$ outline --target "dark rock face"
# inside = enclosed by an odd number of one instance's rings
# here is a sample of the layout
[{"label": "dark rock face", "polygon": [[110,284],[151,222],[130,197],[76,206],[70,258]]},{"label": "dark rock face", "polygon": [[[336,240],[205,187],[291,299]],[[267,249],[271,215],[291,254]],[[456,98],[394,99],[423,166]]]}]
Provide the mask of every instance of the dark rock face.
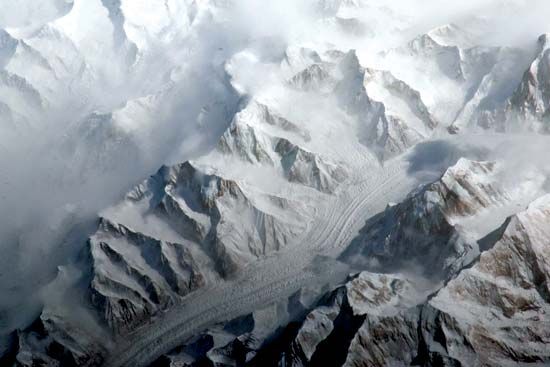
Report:
[{"label": "dark rock face", "polygon": [[32,367],[40,366],[47,367],[94,367],[102,365],[104,351],[100,344],[83,331],[65,324],[55,316],[43,313],[38,319],[25,330],[18,331],[14,336],[12,346],[12,352],[5,356],[2,361],[3,365],[9,366]]},{"label": "dark rock face", "polygon": [[341,183],[347,179],[348,174],[344,168],[339,164],[327,161],[315,154],[304,150],[285,139],[280,139],[275,147],[275,151],[281,155],[281,163],[285,177],[291,182],[299,183],[316,189],[325,193],[333,193]]},{"label": "dark rock face", "polygon": [[278,363],[285,366],[350,366],[391,365],[392,361],[402,360],[412,362],[419,344],[416,328],[421,310],[413,306],[417,303],[416,294],[418,290],[415,284],[395,276],[363,272],[353,277],[343,286],[331,292],[308,314],[294,337],[280,352]]},{"label": "dark rock face", "polygon": [[533,125],[530,129],[541,130],[546,133],[550,132],[548,124],[550,116],[550,60],[549,35],[545,34],[540,37],[538,41],[538,48],[537,56],[525,73],[521,82],[510,101],[510,106],[513,111],[520,115],[517,117],[528,121],[531,120],[537,121],[543,124],[539,127]]},{"label": "dark rock face", "polygon": [[[496,183],[484,178],[491,175],[495,168],[494,163],[460,160],[455,166],[450,168],[440,180],[421,189],[399,204],[389,207],[380,215],[371,219],[341,257],[345,260],[373,271],[393,272],[402,271],[417,273],[424,277],[439,280],[444,279],[472,261],[479,253],[478,245],[475,239],[470,238],[462,233],[455,227],[453,218],[470,216],[483,209],[507,199],[506,194],[500,191]],[[430,264],[429,269],[424,264]]]},{"label": "dark rock face", "polygon": [[224,155],[236,158],[250,164],[266,164],[280,170],[285,178],[290,182],[310,187],[328,194],[334,193],[337,189],[348,177],[348,173],[343,162],[334,162],[320,155],[303,148],[303,143],[311,140],[310,134],[292,122],[278,115],[265,106],[253,101],[249,106],[236,115],[228,129],[221,138],[218,144],[217,150]]},{"label": "dark rock face", "polygon": [[[189,251],[181,244],[168,243],[134,232],[123,226],[114,224],[102,219],[99,230],[89,244],[94,276],[91,283],[92,302],[99,312],[103,314],[111,329],[121,333],[134,322],[144,321],[154,313],[157,308],[166,309],[174,303],[177,296],[184,296],[204,285],[205,281],[197,265]],[[138,264],[135,257],[129,258],[122,254],[130,250],[125,246],[133,246],[144,261]],[[122,241],[125,247],[120,247]],[[119,294],[114,298],[112,294]],[[138,287],[133,289],[132,284]]]},{"label": "dark rock face", "polygon": [[[341,71],[342,77],[335,85],[333,92],[342,109],[362,122],[358,133],[363,144],[369,147],[380,160],[384,161],[404,152],[405,150],[429,136],[437,124],[422,100],[419,93],[404,82],[394,77],[391,73],[387,72],[366,69],[361,66],[355,52],[351,51],[339,58],[336,68]],[[368,92],[369,85],[376,85],[378,89],[384,90],[390,97],[377,99]]]}]

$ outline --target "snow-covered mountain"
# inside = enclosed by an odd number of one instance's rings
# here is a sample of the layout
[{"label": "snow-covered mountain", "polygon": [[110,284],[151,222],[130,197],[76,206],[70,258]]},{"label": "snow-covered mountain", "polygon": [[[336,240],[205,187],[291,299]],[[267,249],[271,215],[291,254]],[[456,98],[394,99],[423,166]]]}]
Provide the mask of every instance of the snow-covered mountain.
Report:
[{"label": "snow-covered mountain", "polygon": [[[99,229],[89,240],[89,251],[92,264],[91,301],[114,330],[128,330],[141,321],[145,321],[158,311],[167,308],[192,292],[206,285],[207,280],[215,281],[222,277],[228,277],[254,260],[280,250],[305,230],[309,222],[307,204],[265,193],[243,190],[238,183],[197,169],[192,163],[187,162],[180,165],[162,168],[157,174],[130,192],[121,206],[100,220]],[[136,222],[125,218],[140,218]]]},{"label": "snow-covered mountain", "polygon": [[[519,362],[534,361],[545,363],[544,341],[547,336],[538,311],[545,303],[541,287],[549,273],[539,266],[544,260],[543,248],[548,195],[536,200],[524,211],[505,219],[483,238],[479,238],[464,218],[475,217],[479,220],[489,213],[495,216],[514,195],[493,178],[498,170],[494,163],[462,160],[443,175],[440,180],[426,186],[396,207],[409,205],[407,214],[428,222],[436,211],[452,223],[422,225],[403,227],[410,228],[425,228],[426,234],[404,233],[401,241],[387,241],[387,248],[408,245],[412,254],[421,253],[416,247],[420,237],[433,242],[429,246],[435,254],[434,259],[418,262],[412,267],[412,255],[394,255],[391,259],[411,259],[407,264],[382,264],[375,255],[370,258],[381,272],[363,271],[353,275],[342,285],[326,293],[311,310],[303,314],[301,321],[289,324],[273,341],[265,341],[265,336],[255,330],[251,319],[248,328],[216,340],[217,331],[210,331],[211,342],[199,345],[196,339],[160,359],[171,366],[183,360],[193,365],[203,358],[214,362],[222,349],[225,364],[246,363],[253,365],[342,365],[346,366],[441,365],[445,363],[458,363],[472,365],[514,365]],[[435,267],[439,258],[449,264],[456,262],[445,243],[452,236],[455,244],[471,239],[469,252],[463,251],[460,266],[450,267],[442,277]],[[384,213],[376,228],[394,230],[394,220]],[[366,241],[364,230],[359,236],[359,244],[376,252],[379,245],[374,241]],[[354,258],[358,245],[351,242],[351,253],[344,252],[344,261],[358,261]],[[411,209],[408,201],[414,201],[419,208]],[[464,227],[449,229],[458,223]],[[465,248],[454,246],[455,251]]]},{"label": "snow-covered mountain", "polygon": [[[491,162],[474,162],[461,159],[455,166],[448,169],[440,180],[421,189],[413,194],[403,202],[389,207],[378,217],[373,218],[361,232],[360,237],[353,242],[343,255],[343,258],[369,270],[381,272],[404,271],[416,272],[419,268],[419,275],[441,281],[470,263],[480,253],[476,240],[459,226],[461,218],[475,215],[494,206],[501,206],[511,199],[507,193],[499,187],[494,172],[495,164]],[[426,263],[430,264],[429,268],[423,269]]]},{"label": "snow-covered mountain", "polygon": [[546,159],[550,91],[549,46],[545,16],[550,8],[541,1],[494,0],[442,6],[431,0],[420,9],[414,2],[371,0],[321,0],[264,2],[253,0],[20,0],[0,2],[0,244],[0,362],[1,366],[202,366],[373,366],[424,365],[505,366],[549,363],[547,260],[550,167]]},{"label": "snow-covered mountain", "polygon": [[[374,366],[417,365],[437,366],[442,365],[515,365],[523,363],[546,364],[548,360],[546,347],[548,336],[544,309],[548,306],[546,280],[550,273],[545,265],[548,252],[545,244],[547,231],[548,199],[546,195],[530,204],[526,210],[508,218],[487,237],[479,241],[485,251],[479,256],[471,256],[466,263],[449,271],[450,281],[441,283],[413,274],[408,266],[402,266],[398,269],[381,266],[382,273],[363,271],[350,277],[345,284],[327,293],[303,319],[298,327],[290,324],[277,342],[272,343],[280,364],[295,366],[327,364],[349,366],[365,365]],[[480,210],[484,195],[460,197],[456,193],[460,187],[455,186],[453,203],[447,210],[453,211],[460,208],[458,213],[472,215],[472,202]],[[420,274],[435,275],[432,260],[416,264]],[[447,181],[450,173],[464,167],[464,161],[437,182],[428,186],[428,190]],[[442,231],[437,225],[429,226],[433,232],[425,237],[437,239]],[[433,251],[445,252],[446,247],[442,244],[432,244]],[[400,244],[415,244],[414,239],[405,239]],[[471,162],[486,173],[488,167]],[[463,187],[476,180],[462,180]],[[376,241],[365,245],[376,249]],[[410,210],[410,214],[422,215],[420,211]],[[378,227],[391,227],[391,222]],[[494,202],[488,206],[500,205]]]},{"label": "snow-covered mountain", "polygon": [[515,112],[519,114],[518,121],[526,120],[530,124],[527,128],[537,131],[548,132],[548,101],[550,80],[549,79],[549,58],[550,53],[549,34],[543,34],[538,40],[538,48],[535,59],[523,76],[521,83],[516,90],[510,101],[510,108]]}]

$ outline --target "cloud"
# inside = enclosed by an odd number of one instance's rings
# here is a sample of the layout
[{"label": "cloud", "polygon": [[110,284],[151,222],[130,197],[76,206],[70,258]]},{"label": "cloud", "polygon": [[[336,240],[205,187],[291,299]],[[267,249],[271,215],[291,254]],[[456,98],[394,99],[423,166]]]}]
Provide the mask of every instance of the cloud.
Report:
[{"label": "cloud", "polygon": [[0,28],[13,27],[37,27],[61,16],[69,11],[72,6],[72,0],[4,0],[0,5]]},{"label": "cloud", "polygon": [[465,158],[473,160],[487,160],[491,155],[491,148],[482,143],[480,144],[466,140],[456,139],[451,140],[447,139],[441,139],[420,143],[414,147],[407,157],[409,164],[408,170],[410,175],[414,176],[421,182],[427,182],[436,180],[446,171],[448,167],[453,166],[461,158]]},{"label": "cloud", "polygon": [[[213,21],[207,8],[195,14],[192,25],[169,45],[154,40],[129,66],[125,60],[130,39],[118,46],[107,43],[101,45],[92,59],[75,52],[72,42],[63,37],[55,37],[57,24],[47,23],[43,31],[23,41],[48,57],[47,61],[31,58],[37,54],[22,52],[21,58],[13,58],[2,72],[8,75],[20,74],[43,98],[42,108],[35,114],[26,113],[15,127],[0,126],[0,130],[9,129],[9,134],[0,134],[0,252],[0,310],[11,310],[7,329],[24,325],[15,315],[34,315],[41,300],[35,296],[38,290],[55,277],[58,265],[68,263],[77,256],[93,226],[96,213],[119,200],[127,190],[166,163],[186,160],[207,151],[225,128],[240,99],[228,81],[224,69],[224,60],[241,44],[221,25]],[[0,102],[13,102],[7,115],[12,116],[25,94],[12,85],[0,87]],[[36,62],[49,62],[48,67],[22,67]],[[83,222],[76,236],[71,230]],[[57,74],[55,79],[49,79],[50,72]],[[98,14],[79,14],[92,18]],[[73,63],[82,65],[72,70]],[[26,11],[25,4],[19,10]]]}]

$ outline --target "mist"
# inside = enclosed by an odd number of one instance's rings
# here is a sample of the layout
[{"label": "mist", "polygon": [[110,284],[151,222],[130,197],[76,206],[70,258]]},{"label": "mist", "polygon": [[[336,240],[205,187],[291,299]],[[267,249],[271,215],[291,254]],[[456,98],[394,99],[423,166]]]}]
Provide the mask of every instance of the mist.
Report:
[{"label": "mist", "polygon": [[[116,19],[116,2],[104,0],[24,0],[16,1],[2,0],[0,4],[0,28],[5,29],[9,42],[0,42],[0,75],[17,75],[16,82],[0,86],[0,306],[0,334],[24,326],[35,316],[44,302],[44,289],[56,276],[59,266],[69,264],[79,255],[100,211],[114,204],[133,186],[156,171],[162,165],[193,159],[209,152],[239,109],[241,100],[263,93],[267,84],[282,84],[283,79],[271,66],[280,64],[289,45],[319,44],[326,48],[356,49],[364,66],[391,67],[380,62],[379,52],[405,44],[416,36],[442,24],[455,23],[470,29],[479,44],[533,48],[539,35],[550,30],[546,17],[550,12],[550,3],[544,0],[390,1],[365,1],[358,14],[339,10],[336,0],[270,1],[254,0],[170,1],[173,18],[163,13],[161,0],[146,13],[151,17]],[[541,138],[523,137],[507,146],[505,142],[495,145],[480,139],[472,146],[464,145],[448,150],[436,145],[418,148],[416,174],[435,176],[461,155],[479,158],[498,156],[515,170],[534,157],[548,170],[544,162],[546,141]],[[58,63],[44,66],[41,58],[32,53],[19,55],[9,48],[13,42],[34,47]],[[335,19],[345,19],[356,16],[363,26],[352,32],[343,28]],[[431,163],[425,158],[434,152],[447,154],[445,159]],[[155,29],[157,21],[173,27],[177,32],[165,33],[162,27]],[[9,113],[2,113],[4,104],[10,108]],[[128,4],[122,0],[122,14]],[[180,8],[192,9],[178,14]]]}]

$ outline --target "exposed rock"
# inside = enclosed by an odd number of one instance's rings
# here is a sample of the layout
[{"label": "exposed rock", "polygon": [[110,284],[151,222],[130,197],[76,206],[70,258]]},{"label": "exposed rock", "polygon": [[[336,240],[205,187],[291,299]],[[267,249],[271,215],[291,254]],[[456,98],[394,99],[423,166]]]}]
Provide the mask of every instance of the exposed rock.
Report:
[{"label": "exposed rock", "polygon": [[457,46],[453,46],[443,45],[437,42],[428,34],[424,34],[411,41],[408,46],[411,53],[415,56],[433,60],[441,73],[450,79],[458,81],[463,81],[465,78],[465,74],[462,66],[460,50]]},{"label": "exposed rock", "polygon": [[286,366],[311,366],[334,365],[357,366],[391,366],[393,360],[405,360],[412,361],[419,340],[415,328],[418,321],[419,310],[413,307],[424,299],[426,291],[409,281],[398,275],[386,275],[363,272],[352,277],[347,283],[328,294],[313,311],[306,316],[295,337],[286,348],[281,351],[280,363]]},{"label": "exposed rock", "polygon": [[[490,70],[481,81],[476,92],[465,105],[453,124],[453,129],[463,129],[467,127],[475,127],[487,130],[495,130],[500,132],[517,131],[526,131],[547,133],[548,107],[546,102],[550,96],[548,85],[550,85],[548,71],[550,67],[548,63],[548,35],[542,35],[539,39],[534,61],[527,53],[520,50],[507,48],[495,49],[491,57],[495,61],[488,61],[492,66]],[[470,52],[477,50],[473,47]]]},{"label": "exposed rock", "polygon": [[287,180],[310,187],[325,193],[333,193],[348,178],[348,173],[344,165],[333,162],[319,154],[313,153],[288,140],[307,142],[311,139],[308,133],[293,123],[275,114],[264,105],[253,102],[236,116],[228,130],[223,135],[218,145],[218,150],[224,154],[233,156],[252,164],[267,164],[279,168]]},{"label": "exposed rock", "polygon": [[219,141],[217,149],[225,154],[231,154],[236,156],[251,163],[267,163],[274,164],[279,158],[273,153],[273,146],[276,142],[279,136],[294,137],[298,137],[308,142],[311,139],[309,133],[290,121],[276,114],[265,105],[253,101],[243,110],[236,115],[231,124]]},{"label": "exposed rock", "polygon": [[14,347],[16,351],[14,365],[24,367],[42,366],[47,367],[81,367],[93,367],[100,366],[103,361],[102,354],[106,351],[85,331],[67,324],[60,318],[51,314],[43,313],[29,327],[17,333]]},{"label": "exposed rock", "polygon": [[[478,162],[461,159],[456,165],[447,170],[440,180],[424,187],[411,195],[404,202],[387,208],[385,212],[371,219],[343,255],[344,259],[358,265],[365,266],[370,270],[387,272],[398,271],[407,271],[421,274],[426,277],[440,281],[453,274],[475,259],[479,252],[477,240],[460,231],[454,224],[458,217],[470,216],[494,205],[499,205],[507,200],[506,194],[500,191],[496,182],[496,178],[492,176],[495,164],[490,162]],[[424,264],[431,264],[427,269]]]},{"label": "exposed rock", "polygon": [[397,79],[394,75],[387,71],[370,70],[365,80],[367,91],[371,97],[383,103],[386,108],[386,114],[396,114],[407,120],[407,123],[421,135],[425,135],[429,134],[430,130],[434,129],[438,124],[430,113],[419,92],[401,80]]},{"label": "exposed rock", "polygon": [[402,81],[397,79],[388,72],[371,71],[361,67],[355,53],[351,51],[340,60],[339,65],[343,77],[336,86],[335,93],[344,109],[359,119],[361,125],[359,129],[360,137],[363,143],[374,151],[381,160],[385,160],[403,152],[408,148],[426,138],[437,124],[431,116],[421,98],[419,93]]},{"label": "exposed rock", "polygon": [[449,360],[455,360],[463,365],[480,366],[509,366],[521,364],[546,365],[550,362],[550,353],[547,347],[550,342],[550,320],[548,316],[550,309],[550,252],[548,245],[550,238],[548,223],[550,216],[550,197],[546,196],[531,204],[527,210],[512,217],[507,221],[500,237],[491,249],[481,254],[479,260],[469,269],[464,270],[429,301],[424,312],[422,327],[428,351]]},{"label": "exposed rock", "polygon": [[[6,157],[5,187],[23,187],[7,193],[30,192],[37,176],[53,181],[57,191],[43,201],[52,209],[73,214],[72,200],[93,212],[106,203],[87,206],[78,194],[64,196],[62,182],[71,161],[80,164],[66,188],[97,174],[107,190],[119,192],[110,179],[142,175],[144,169],[181,155],[198,157],[196,161],[164,167],[102,215],[98,227],[87,243],[85,263],[75,285],[86,302],[54,295],[61,314],[44,311],[30,327],[16,332],[9,362],[19,366],[97,366],[106,351],[83,326],[93,322],[122,338],[146,322],[163,321],[139,332],[151,333],[142,352],[150,357],[175,340],[155,332],[178,323],[178,332],[201,329],[210,320],[219,320],[220,304],[249,309],[309,278],[291,277],[310,261],[309,253],[338,251],[358,221],[390,196],[398,196],[414,178],[402,176],[402,183],[393,169],[405,169],[402,160],[386,162],[433,135],[441,125],[453,133],[474,130],[550,132],[550,36],[541,36],[535,58],[514,48],[475,46],[477,36],[450,24],[416,37],[402,47],[375,55],[370,51],[380,48],[377,27],[387,30],[389,45],[417,29],[415,21],[385,1],[319,0],[306,9],[308,21],[281,34],[268,23],[248,33],[234,16],[255,17],[229,0],[152,2],[129,0],[56,0],[54,4],[37,6],[35,17],[50,5],[59,9],[41,21],[19,19],[0,33],[0,154]],[[283,365],[288,366],[501,366],[550,364],[550,308],[549,197],[536,202],[481,240],[462,226],[503,205],[518,206],[499,180],[497,163],[460,161],[433,184],[426,185],[370,220],[340,259],[361,270],[311,308],[315,296],[295,296],[230,321],[211,326],[156,362],[171,366]],[[163,312],[200,294],[197,304],[209,297],[211,284],[218,299],[207,301],[196,319],[162,318]],[[34,207],[14,199],[16,232],[28,230],[30,220],[54,233],[71,221],[26,219],[25,209]],[[44,152],[61,163],[44,162],[38,175],[11,160],[37,161]],[[284,247],[304,244],[315,230],[306,251],[273,256]],[[34,133],[26,127],[43,122],[44,142],[35,146]],[[370,54],[364,59],[348,49],[357,39]],[[89,319],[73,320],[81,316],[75,305],[94,313]],[[368,69],[366,62],[376,62],[382,70]],[[380,172],[380,180],[361,177]],[[236,114],[237,100],[247,104]],[[246,279],[236,277],[246,267]]]},{"label": "exposed rock", "polygon": [[[466,128],[473,129],[509,130],[512,118],[508,116],[509,101],[521,79],[521,75],[529,63],[529,53],[520,48],[504,47],[490,47],[477,45],[468,31],[456,25],[452,24],[436,28],[412,40],[407,46],[388,51],[385,56],[392,67],[392,71],[396,77],[409,84],[421,94],[430,113],[442,124],[449,127],[453,133]],[[424,75],[420,79],[417,75]],[[453,93],[447,92],[453,89]]]},{"label": "exposed rock", "polygon": [[93,264],[93,278],[91,284],[92,302],[107,321],[112,330],[123,331],[136,322],[145,321],[159,309],[166,309],[177,301],[177,296],[184,296],[204,285],[205,281],[197,265],[189,251],[183,244],[170,243],[158,240],[133,231],[119,224],[110,223],[107,219],[102,219],[98,230],[89,241],[90,253]]},{"label": "exposed rock", "polygon": [[482,77],[476,82],[475,91],[469,94],[463,106],[453,122],[451,128],[457,130],[469,128],[475,129],[503,131],[511,129],[507,126],[509,103],[509,99],[520,81],[524,68],[527,63],[527,54],[522,50],[511,48],[477,48],[467,49],[470,61],[466,66],[474,72],[482,69]]},{"label": "exposed rock", "polygon": [[296,46],[293,46],[286,49],[283,61],[282,60],[281,66],[283,70],[291,74],[294,74],[303,70],[316,63],[321,62],[321,58],[318,53],[314,50],[309,48]]},{"label": "exposed rock", "polygon": [[[520,119],[534,125],[526,128],[547,133],[550,132],[548,125],[550,110],[550,35],[546,34],[540,37],[538,41],[538,48],[536,58],[525,73],[519,86],[510,101],[510,105],[511,109],[519,114],[516,118]],[[523,122],[515,122],[521,124]]]},{"label": "exposed rock", "polygon": [[275,151],[281,155],[281,164],[285,175],[289,181],[300,183],[326,193],[332,193],[340,184],[346,180],[348,174],[343,166],[323,159],[319,156],[304,150],[285,139],[280,139],[275,149]]},{"label": "exposed rock", "polygon": [[288,82],[289,85],[296,89],[308,92],[311,91],[316,91],[327,92],[333,89],[335,81],[326,64],[314,64],[294,75]]}]

